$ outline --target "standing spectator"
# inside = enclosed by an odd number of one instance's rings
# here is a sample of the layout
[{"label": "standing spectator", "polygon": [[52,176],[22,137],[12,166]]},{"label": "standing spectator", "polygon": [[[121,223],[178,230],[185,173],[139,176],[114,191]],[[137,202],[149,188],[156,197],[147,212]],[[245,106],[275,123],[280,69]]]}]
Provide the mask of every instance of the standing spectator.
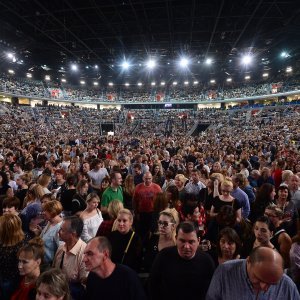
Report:
[{"label": "standing spectator", "polygon": [[83,220],[84,226],[83,228],[81,237],[84,242],[86,242],[92,238],[95,237],[98,229],[103,220],[101,212],[98,208],[99,202],[100,204],[100,199],[96,193],[92,193],[87,196],[87,197],[86,201],[87,205],[86,209],[80,214],[81,219]]},{"label": "standing spectator", "polygon": [[72,214],[76,214],[81,212],[82,211],[86,208],[86,200],[87,194],[89,187],[88,181],[85,179],[83,179],[79,181],[76,187],[76,192],[73,197],[72,202]]},{"label": "standing spectator", "polygon": [[144,182],[137,185],[133,197],[133,207],[136,214],[139,225],[139,233],[141,237],[146,238],[148,237],[148,234],[151,228],[152,215],[153,211],[153,202],[155,197],[157,193],[162,192],[160,186],[152,182],[152,175],[150,172],[146,172],[143,178]]},{"label": "standing spectator", "polygon": [[120,173],[118,172],[112,172],[110,175],[111,184],[110,185],[104,192],[102,196],[101,203],[101,210],[103,214],[107,214],[107,209],[110,202],[114,200],[118,200],[123,203],[124,202],[123,197],[123,191],[121,186],[122,184],[122,177]]},{"label": "standing spectator", "polygon": [[83,221],[77,216],[70,216],[65,218],[60,228],[59,233],[60,240],[65,243],[58,248],[53,261],[53,267],[62,269],[61,270],[65,273],[68,280],[71,293],[73,299],[75,300],[80,299],[83,293],[84,289],[82,284],[84,284],[87,278],[87,274],[83,260],[84,251],[86,247],[86,243],[80,239],[82,233],[83,227]]},{"label": "standing spectator", "polygon": [[240,181],[238,177],[237,176],[238,174],[234,175],[233,175],[232,179],[233,185],[233,189],[231,193],[232,198],[233,197],[238,201],[242,211],[242,217],[246,219],[247,219],[250,213],[250,205],[248,195],[239,187],[240,183]]},{"label": "standing spectator", "polygon": [[159,252],[155,259],[150,273],[149,286],[150,299],[156,300],[169,299],[177,300],[182,299],[193,299],[197,294],[197,299],[204,299],[214,272],[215,267],[212,258],[207,254],[199,250],[199,241],[195,227],[189,222],[180,223],[177,229],[176,246],[166,248]]},{"label": "standing spectator", "polygon": [[206,300],[226,300],[239,299],[243,300],[250,299],[299,299],[299,294],[295,285],[292,281],[283,271],[283,262],[280,254],[272,249],[264,247],[259,247],[254,249],[247,259],[239,260],[234,260],[218,267],[212,279],[207,295]]},{"label": "standing spectator", "polygon": [[0,259],[1,263],[0,272],[0,298],[4,300],[10,300],[10,297],[17,287],[19,280],[18,262],[18,258],[17,254],[20,248],[24,245],[25,241],[25,236],[22,230],[22,225],[21,220],[18,216],[11,214],[6,214],[0,217]]},{"label": "standing spectator", "polygon": [[97,237],[89,241],[85,250],[84,261],[86,266],[86,270],[90,272],[87,279],[86,289],[86,293],[84,297],[85,300],[92,300],[97,299],[101,294],[101,298],[113,300],[123,299],[138,300],[147,300],[140,282],[135,272],[126,266],[119,264],[112,263],[111,256],[112,248],[107,238],[103,237]]},{"label": "standing spectator", "polygon": [[93,160],[93,169],[87,173],[90,177],[92,181],[91,185],[93,189],[98,193],[101,187],[101,183],[104,177],[109,176],[109,175],[106,168],[103,167],[103,163],[102,160],[98,159],[94,159],[96,160]]}]

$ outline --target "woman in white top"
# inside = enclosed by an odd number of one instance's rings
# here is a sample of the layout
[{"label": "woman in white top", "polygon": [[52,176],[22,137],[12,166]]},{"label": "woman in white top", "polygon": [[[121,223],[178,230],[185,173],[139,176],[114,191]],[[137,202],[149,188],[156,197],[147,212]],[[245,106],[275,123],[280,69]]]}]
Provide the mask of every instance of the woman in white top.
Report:
[{"label": "woman in white top", "polygon": [[95,193],[90,193],[87,197],[86,202],[87,206],[85,210],[80,214],[81,219],[82,218],[84,225],[83,230],[81,235],[81,239],[86,242],[88,242],[91,238],[95,237],[98,229],[103,220],[101,212],[98,208],[98,207],[100,200],[97,194]]}]

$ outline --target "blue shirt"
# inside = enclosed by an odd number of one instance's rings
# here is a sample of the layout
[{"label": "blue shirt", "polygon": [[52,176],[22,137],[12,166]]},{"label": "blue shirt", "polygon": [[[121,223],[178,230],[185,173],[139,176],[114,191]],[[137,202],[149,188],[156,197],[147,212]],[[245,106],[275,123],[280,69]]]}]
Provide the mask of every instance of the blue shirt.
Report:
[{"label": "blue shirt", "polygon": [[240,260],[233,260],[220,265],[215,272],[211,282],[206,296],[206,300],[235,300],[233,299],[243,300],[298,300],[300,297],[295,284],[285,273],[276,285],[271,285],[266,292],[261,291],[259,294],[253,290],[252,285],[248,277],[246,266],[246,262],[245,258]]},{"label": "blue shirt", "polygon": [[248,195],[241,189],[238,187],[235,189],[231,192],[231,196],[235,198],[238,203],[239,203],[242,210],[242,217],[247,219],[250,213],[250,207]]}]

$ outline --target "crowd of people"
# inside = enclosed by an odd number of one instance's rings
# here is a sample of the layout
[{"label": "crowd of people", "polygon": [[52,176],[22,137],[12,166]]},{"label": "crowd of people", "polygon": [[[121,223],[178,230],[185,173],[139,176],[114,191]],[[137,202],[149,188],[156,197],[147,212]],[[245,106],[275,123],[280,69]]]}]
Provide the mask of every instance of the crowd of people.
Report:
[{"label": "crowd of people", "polygon": [[160,84],[154,85],[137,85],[127,86],[123,85],[109,86],[101,86],[96,85],[92,87],[80,86],[76,86],[66,83],[57,83],[50,81],[42,81],[26,78],[19,78],[2,74],[0,77],[0,91],[18,96],[28,96],[45,98],[50,99],[58,99],[71,101],[94,102],[117,102],[124,103],[147,102],[190,102],[216,100],[239,98],[263,95],[267,95],[297,90],[300,88],[297,76],[270,80],[266,82],[242,83],[219,85],[205,84],[200,82],[195,85],[192,81],[188,84],[183,83],[179,83],[175,85],[171,81],[162,86]]},{"label": "crowd of people", "polygon": [[[300,277],[300,229],[299,225],[300,197],[300,155],[299,106],[282,106],[257,110],[226,111],[214,109],[195,111],[114,110],[100,111],[75,107],[36,106],[30,107],[1,105],[0,170],[0,295],[1,299],[107,299],[181,299],[185,297],[204,299],[299,299]],[[99,121],[119,123],[114,136],[100,136]],[[201,122],[209,123],[209,128],[193,137],[191,129]],[[134,123],[127,117],[134,115]]]}]

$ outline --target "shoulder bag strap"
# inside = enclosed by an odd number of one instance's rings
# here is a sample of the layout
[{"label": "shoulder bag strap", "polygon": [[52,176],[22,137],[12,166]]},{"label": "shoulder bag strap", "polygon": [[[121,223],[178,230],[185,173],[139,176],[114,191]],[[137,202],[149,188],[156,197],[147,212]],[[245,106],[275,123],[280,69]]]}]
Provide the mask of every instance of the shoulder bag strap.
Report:
[{"label": "shoulder bag strap", "polygon": [[121,264],[122,264],[127,253],[133,238],[135,234],[135,232],[133,231],[130,238],[126,248],[123,255],[121,262]]}]

